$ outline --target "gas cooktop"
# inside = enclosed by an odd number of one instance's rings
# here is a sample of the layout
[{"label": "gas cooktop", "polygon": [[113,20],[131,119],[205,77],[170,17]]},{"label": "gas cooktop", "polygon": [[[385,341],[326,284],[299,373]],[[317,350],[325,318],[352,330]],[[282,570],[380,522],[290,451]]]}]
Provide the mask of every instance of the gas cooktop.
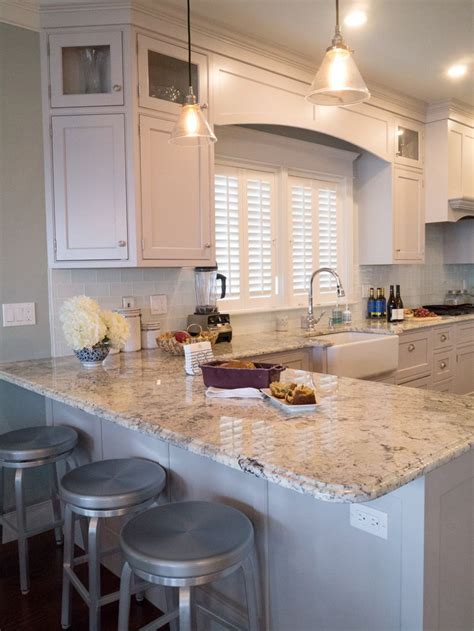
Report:
[{"label": "gas cooktop", "polygon": [[474,314],[474,305],[470,304],[463,304],[461,305],[424,305],[424,308],[428,309],[438,315],[451,316],[456,316],[470,314]]}]

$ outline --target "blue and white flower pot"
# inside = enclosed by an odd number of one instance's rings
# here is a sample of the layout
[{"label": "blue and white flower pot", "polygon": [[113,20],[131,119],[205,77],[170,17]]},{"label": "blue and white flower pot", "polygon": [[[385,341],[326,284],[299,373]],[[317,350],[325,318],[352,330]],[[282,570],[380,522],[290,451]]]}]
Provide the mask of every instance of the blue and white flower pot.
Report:
[{"label": "blue and white flower pot", "polygon": [[85,348],[78,350],[74,350],[75,355],[81,362],[84,367],[89,368],[101,365],[104,360],[105,360],[109,353],[109,347],[104,344],[100,343],[91,348]]}]

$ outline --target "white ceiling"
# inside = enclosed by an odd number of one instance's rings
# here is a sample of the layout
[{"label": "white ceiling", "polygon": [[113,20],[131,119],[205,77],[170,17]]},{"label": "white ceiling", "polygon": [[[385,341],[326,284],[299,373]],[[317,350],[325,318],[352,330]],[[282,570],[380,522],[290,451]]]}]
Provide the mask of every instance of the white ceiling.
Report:
[{"label": "white ceiling", "polygon": [[[373,82],[428,102],[456,98],[474,106],[474,0],[340,0],[341,18],[354,9],[364,9],[369,17],[367,23],[359,28],[342,28],[347,42],[355,51],[355,59],[367,83]],[[335,0],[191,0],[192,14],[233,31],[236,35],[242,33],[301,55],[314,63],[315,69],[333,35],[335,16]],[[467,63],[469,67],[468,75],[457,81],[448,78],[445,73],[448,66],[455,63]],[[159,0],[159,5],[185,9],[186,0]]]}]

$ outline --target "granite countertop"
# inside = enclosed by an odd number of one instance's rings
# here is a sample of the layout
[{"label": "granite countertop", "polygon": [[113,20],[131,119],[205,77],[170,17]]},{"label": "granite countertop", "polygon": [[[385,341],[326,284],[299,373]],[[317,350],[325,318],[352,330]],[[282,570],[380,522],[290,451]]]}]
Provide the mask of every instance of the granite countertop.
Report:
[{"label": "granite countertop", "polygon": [[[397,488],[471,449],[474,445],[474,398],[298,371],[284,371],[282,379],[309,383],[315,387],[319,404],[316,412],[287,415],[267,401],[207,399],[202,378],[185,376],[182,358],[169,356],[157,350],[109,356],[103,367],[87,370],[80,365],[75,357],[26,361],[0,365],[0,379],[85,411],[130,429],[154,436],[228,466],[323,500],[337,502],[368,501]],[[298,336],[266,334],[273,337],[273,344],[259,336],[260,347],[254,336],[235,336],[232,353],[218,345],[218,354],[238,356],[302,347],[310,341]]]}]

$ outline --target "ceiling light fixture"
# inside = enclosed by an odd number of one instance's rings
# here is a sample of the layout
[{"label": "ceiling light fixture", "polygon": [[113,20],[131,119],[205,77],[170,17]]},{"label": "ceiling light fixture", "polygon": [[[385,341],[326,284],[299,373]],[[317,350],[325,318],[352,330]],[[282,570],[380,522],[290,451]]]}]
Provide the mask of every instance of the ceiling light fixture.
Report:
[{"label": "ceiling light fixture", "polygon": [[191,38],[190,0],[187,0],[187,24],[188,46],[188,76],[189,90],[179,116],[171,133],[169,140],[170,143],[182,146],[190,146],[194,147],[207,145],[216,142],[217,139],[205,117],[202,110],[205,106],[200,106],[193,91],[192,83]]},{"label": "ceiling light fixture", "polygon": [[360,10],[357,10],[350,13],[345,17],[344,22],[345,25],[351,27],[356,27],[361,26],[367,22],[367,16],[365,12]]},{"label": "ceiling light fixture", "polygon": [[450,78],[454,78],[455,79],[463,77],[467,72],[467,66],[463,64],[455,64],[448,68],[447,73]]},{"label": "ceiling light fixture", "polygon": [[306,99],[313,104],[327,106],[342,106],[351,105],[365,101],[370,98],[370,93],[353,59],[351,49],[344,43],[339,24],[339,0],[336,0],[336,21],[335,34],[331,46],[327,48],[325,56],[314,79]]}]

